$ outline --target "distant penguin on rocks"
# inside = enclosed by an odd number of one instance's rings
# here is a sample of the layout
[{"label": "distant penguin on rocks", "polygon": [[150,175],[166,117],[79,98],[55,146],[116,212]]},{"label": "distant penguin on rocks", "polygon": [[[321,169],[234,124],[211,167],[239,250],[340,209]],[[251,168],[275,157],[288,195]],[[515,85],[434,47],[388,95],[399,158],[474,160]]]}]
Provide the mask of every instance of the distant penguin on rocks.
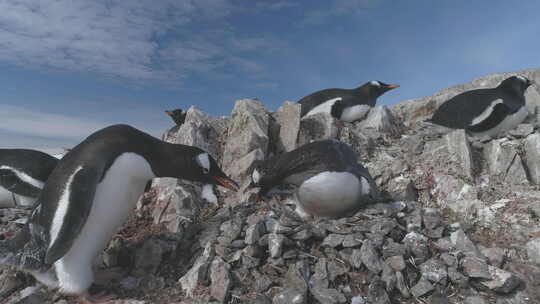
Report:
[{"label": "distant penguin on rocks", "polygon": [[337,119],[347,122],[353,122],[364,117],[370,107],[374,107],[378,98],[386,92],[399,87],[399,85],[393,84],[388,84],[378,81],[370,81],[355,89],[342,89],[336,88],[321,90],[304,97],[297,102],[301,105],[301,117],[304,117],[322,112],[330,114]]},{"label": "distant penguin on rocks", "polygon": [[183,109],[178,109],[174,110],[171,111],[167,110],[166,109],[165,113],[170,116],[177,126],[181,126],[185,121],[187,112],[182,110]]},{"label": "distant penguin on rocks", "polygon": [[252,181],[250,186],[259,188],[258,196],[262,198],[277,194],[289,193],[293,196],[296,206],[296,212],[303,218],[315,217],[336,218],[349,216],[366,205],[375,201],[379,196],[376,184],[367,169],[357,162],[357,157],[349,145],[336,140],[324,140],[310,143],[266,161],[257,163],[251,174]]},{"label": "distant penguin on rocks", "polygon": [[58,159],[44,152],[28,149],[0,149],[0,208],[11,207],[32,207],[40,193],[43,186],[49,176],[58,163]]},{"label": "distant penguin on rocks", "polygon": [[491,138],[495,137],[505,131],[511,130],[524,121],[528,115],[524,93],[533,82],[521,75],[510,77],[502,81],[497,87],[493,88],[471,90],[460,94],[443,103],[435,112],[429,122],[446,127],[454,129],[464,129],[474,136],[478,137],[482,137],[486,136]]},{"label": "distant penguin on rocks", "polygon": [[155,177],[169,177],[210,184],[217,184],[236,191],[239,186],[223,173],[217,162],[206,152],[196,147],[164,142],[130,126],[124,125],[114,125],[98,131],[84,140],[61,159],[47,181],[28,222],[14,237],[0,242],[0,264],[14,265],[21,270],[31,273],[39,281],[52,288],[58,288],[62,293],[80,296],[86,302],[109,300],[109,297],[89,295],[88,290],[94,279],[92,265],[95,258],[105,247],[113,235],[127,219],[149,180]]}]

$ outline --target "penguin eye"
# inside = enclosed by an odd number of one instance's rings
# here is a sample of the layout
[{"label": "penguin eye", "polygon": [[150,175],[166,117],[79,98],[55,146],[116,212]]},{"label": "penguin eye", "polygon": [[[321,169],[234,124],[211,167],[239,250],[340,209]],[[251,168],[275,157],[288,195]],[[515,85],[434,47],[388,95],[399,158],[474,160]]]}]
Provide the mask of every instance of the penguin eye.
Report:
[{"label": "penguin eye", "polygon": [[204,174],[208,174],[210,170],[208,168],[204,167],[202,169]]}]

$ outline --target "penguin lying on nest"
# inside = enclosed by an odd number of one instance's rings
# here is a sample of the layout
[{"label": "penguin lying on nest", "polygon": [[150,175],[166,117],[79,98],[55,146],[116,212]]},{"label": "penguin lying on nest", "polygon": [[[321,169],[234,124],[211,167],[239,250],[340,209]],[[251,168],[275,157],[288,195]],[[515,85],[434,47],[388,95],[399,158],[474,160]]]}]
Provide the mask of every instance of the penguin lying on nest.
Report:
[{"label": "penguin lying on nest", "polygon": [[40,151],[25,149],[0,149],[0,208],[9,207],[32,207],[40,193],[43,186],[49,176],[58,163],[57,158]]},{"label": "penguin lying on nest", "polygon": [[388,91],[399,87],[399,85],[392,84],[388,84],[378,81],[370,81],[355,89],[340,89],[336,88],[321,90],[304,97],[297,102],[301,105],[301,117],[304,117],[323,112],[328,113],[340,121],[353,122],[362,118],[370,108],[375,106],[378,97]]},{"label": "penguin lying on nest", "polygon": [[88,290],[93,281],[92,264],[95,258],[104,248],[113,235],[127,219],[129,214],[134,208],[148,181],[155,177],[170,177],[211,184],[218,184],[235,191],[239,188],[236,183],[225,175],[217,163],[207,152],[195,147],[164,142],[127,125],[114,125],[101,130],[91,135],[73,149],[61,159],[46,183],[28,222],[16,236],[0,243],[0,264],[8,264],[30,273],[39,281],[52,288],[57,288],[64,293],[80,296],[84,302],[104,301],[110,298],[102,295],[90,296]]},{"label": "penguin lying on nest", "polygon": [[426,121],[435,124],[454,129],[464,129],[474,136],[479,137],[496,137],[503,132],[510,130],[516,127],[526,119],[528,113],[525,102],[525,91],[533,82],[523,76],[513,76],[503,80],[496,88],[480,89],[471,90],[460,94],[446,101],[436,110],[431,119]]},{"label": "penguin lying on nest", "polygon": [[337,218],[349,216],[368,204],[374,202],[378,197],[377,186],[366,168],[357,163],[357,156],[348,145],[336,140],[324,140],[310,143],[292,151],[277,156],[269,160],[257,163],[251,175],[252,180],[251,187],[260,187],[258,194],[261,199],[277,193],[289,193],[293,195],[296,205],[296,212],[302,217],[306,218],[311,216],[331,218]]}]

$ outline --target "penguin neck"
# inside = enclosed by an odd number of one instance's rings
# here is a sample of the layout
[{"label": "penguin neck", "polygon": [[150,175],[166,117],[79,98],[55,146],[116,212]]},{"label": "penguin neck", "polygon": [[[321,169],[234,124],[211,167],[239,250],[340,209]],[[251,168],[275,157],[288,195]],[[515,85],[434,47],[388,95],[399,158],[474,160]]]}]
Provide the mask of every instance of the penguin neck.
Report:
[{"label": "penguin neck", "polygon": [[365,104],[370,105],[368,106],[374,107],[376,103],[376,99],[380,96],[371,90],[369,86],[365,85],[360,86],[360,87],[353,89],[355,91],[355,95],[360,95],[358,96],[364,97],[367,102]]},{"label": "penguin neck", "polygon": [[193,180],[193,174],[197,171],[198,166],[195,160],[196,155],[204,152],[196,148],[190,146],[178,144],[173,144],[161,141],[157,141],[143,156],[147,160],[150,165],[155,177],[168,177],[179,178],[179,175],[188,180]]}]

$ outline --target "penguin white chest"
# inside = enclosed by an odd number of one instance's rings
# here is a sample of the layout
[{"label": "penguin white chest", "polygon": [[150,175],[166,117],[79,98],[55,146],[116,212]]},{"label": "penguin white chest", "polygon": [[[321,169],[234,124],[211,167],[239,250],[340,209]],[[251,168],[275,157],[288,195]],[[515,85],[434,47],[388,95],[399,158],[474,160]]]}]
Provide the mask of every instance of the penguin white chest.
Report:
[{"label": "penguin white chest", "polygon": [[91,267],[94,258],[106,245],[112,236],[127,219],[130,213],[134,208],[139,197],[144,192],[144,188],[148,180],[155,177],[148,162],[142,157],[133,153],[125,153],[118,157],[107,171],[101,182],[97,185],[95,195],[89,215],[80,233],[75,240],[70,250],[60,259],[55,264],[60,286],[65,292],[78,294],[85,291],[91,284],[93,280],[93,275]]},{"label": "penguin white chest", "polygon": [[362,196],[369,194],[370,190],[369,183],[363,178],[359,178],[354,174],[347,172],[330,172],[322,172],[304,181],[298,190],[298,201],[302,208],[308,213],[323,216],[338,216],[344,212],[352,209],[356,206],[361,203]]},{"label": "penguin white chest", "polygon": [[506,117],[503,121],[493,128],[482,132],[473,133],[473,135],[478,137],[487,136],[493,138],[502,132],[510,130],[516,127],[526,119],[528,115],[528,111],[526,106],[522,106],[518,111]]},{"label": "penguin white chest", "polygon": [[332,109],[332,106],[336,103],[334,102],[342,100],[341,96],[336,98],[330,99],[318,105],[309,111],[305,116],[305,117],[319,113],[326,113],[330,114]]},{"label": "penguin white chest", "polygon": [[341,115],[340,119],[347,122],[353,122],[361,119],[365,117],[371,108],[370,106],[366,105],[353,105],[355,106],[348,107],[344,109]]}]

